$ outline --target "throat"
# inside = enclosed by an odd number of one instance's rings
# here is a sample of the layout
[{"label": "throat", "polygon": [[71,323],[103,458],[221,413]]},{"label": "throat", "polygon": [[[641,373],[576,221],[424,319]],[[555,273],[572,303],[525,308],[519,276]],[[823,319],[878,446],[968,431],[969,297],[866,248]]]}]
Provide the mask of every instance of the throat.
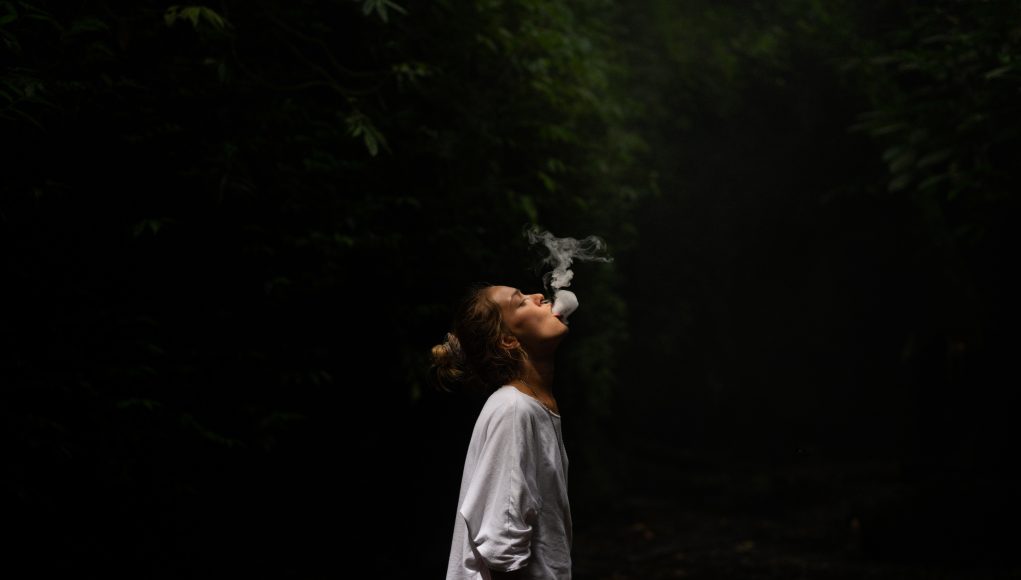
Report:
[{"label": "throat", "polygon": [[548,410],[555,414],[560,415],[559,410],[555,399],[551,394],[538,392],[527,382],[519,379],[509,383],[524,394],[531,397],[537,401]]}]

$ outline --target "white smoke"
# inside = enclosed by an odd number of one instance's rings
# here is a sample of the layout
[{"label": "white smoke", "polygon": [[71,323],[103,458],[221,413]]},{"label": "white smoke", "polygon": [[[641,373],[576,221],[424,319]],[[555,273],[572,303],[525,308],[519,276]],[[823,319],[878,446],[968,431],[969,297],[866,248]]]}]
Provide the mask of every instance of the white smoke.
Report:
[{"label": "white smoke", "polygon": [[559,238],[535,225],[526,225],[524,232],[531,245],[541,241],[548,251],[548,255],[543,259],[543,264],[552,265],[555,269],[543,275],[543,283],[546,290],[545,294],[553,300],[553,312],[566,325],[567,319],[579,306],[578,298],[572,291],[562,289],[570,285],[574,274],[570,268],[573,261],[613,262],[613,257],[597,255],[606,248],[605,242],[599,237],[592,235],[580,240],[568,237]]}]

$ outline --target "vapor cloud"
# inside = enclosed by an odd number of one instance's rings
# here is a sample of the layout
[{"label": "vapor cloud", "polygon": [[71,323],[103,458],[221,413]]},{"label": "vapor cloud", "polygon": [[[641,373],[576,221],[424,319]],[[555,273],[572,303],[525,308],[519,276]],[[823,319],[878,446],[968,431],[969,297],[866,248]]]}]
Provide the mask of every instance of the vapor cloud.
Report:
[{"label": "vapor cloud", "polygon": [[548,252],[541,264],[554,267],[543,275],[543,283],[546,296],[553,300],[553,313],[559,317],[561,321],[567,324],[567,318],[579,307],[579,300],[573,291],[563,289],[571,284],[575,273],[570,269],[573,261],[613,262],[613,257],[600,255],[606,248],[605,242],[597,236],[591,235],[580,240],[569,237],[560,238],[534,224],[527,224],[523,232],[531,244],[542,243]]}]

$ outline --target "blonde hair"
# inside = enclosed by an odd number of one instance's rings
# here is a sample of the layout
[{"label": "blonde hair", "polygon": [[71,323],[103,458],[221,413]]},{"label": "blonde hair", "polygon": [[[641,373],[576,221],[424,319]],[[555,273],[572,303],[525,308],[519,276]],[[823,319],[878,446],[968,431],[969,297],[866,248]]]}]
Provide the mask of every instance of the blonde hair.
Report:
[{"label": "blonde hair", "polygon": [[514,349],[504,348],[501,343],[502,335],[508,333],[499,305],[489,297],[490,284],[477,284],[470,288],[459,304],[452,323],[452,331],[447,332],[443,342],[432,347],[430,373],[437,389],[449,393],[459,391],[474,395],[484,395],[520,376],[523,362],[528,358],[527,352],[519,345]]}]

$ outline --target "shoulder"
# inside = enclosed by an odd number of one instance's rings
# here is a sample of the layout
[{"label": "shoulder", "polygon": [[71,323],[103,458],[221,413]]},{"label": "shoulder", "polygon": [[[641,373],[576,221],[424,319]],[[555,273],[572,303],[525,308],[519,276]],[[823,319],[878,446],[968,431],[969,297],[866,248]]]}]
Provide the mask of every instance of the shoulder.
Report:
[{"label": "shoulder", "polygon": [[482,408],[481,415],[488,415],[502,413],[509,409],[513,409],[517,406],[518,400],[516,389],[512,386],[504,386],[496,389],[489,395]]},{"label": "shoulder", "polygon": [[527,427],[535,423],[539,415],[535,407],[525,400],[526,395],[512,386],[505,386],[499,388],[491,394],[484,405],[479,417],[479,421],[486,424],[489,431],[503,427]]}]

